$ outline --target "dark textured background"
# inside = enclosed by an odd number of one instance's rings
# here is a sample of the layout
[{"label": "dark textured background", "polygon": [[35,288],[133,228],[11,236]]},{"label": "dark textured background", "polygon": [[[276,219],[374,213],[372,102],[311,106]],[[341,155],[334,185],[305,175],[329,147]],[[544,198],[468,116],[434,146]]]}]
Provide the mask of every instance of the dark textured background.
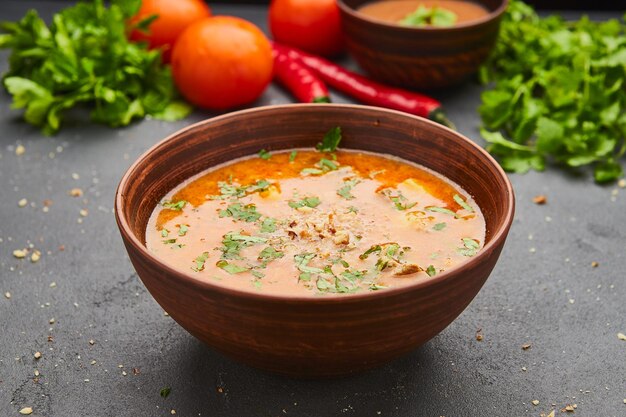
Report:
[{"label": "dark textured background", "polygon": [[[126,256],[112,213],[115,187],[127,167],[145,149],[175,130],[211,115],[201,112],[177,123],[145,121],[117,130],[76,121],[69,123],[58,136],[48,139],[19,119],[19,112],[11,111],[9,97],[0,92],[0,417],[17,416],[20,408],[32,405],[36,416],[73,417],[169,416],[173,408],[178,416],[357,416],[500,417],[539,416],[569,404],[577,404],[576,416],[626,417],[626,341],[619,341],[617,333],[626,331],[626,189],[596,186],[588,176],[571,176],[555,170],[511,176],[518,198],[518,213],[500,261],[488,282],[469,308],[445,331],[417,351],[382,368],[346,379],[319,382],[291,380],[270,375],[242,366],[209,350],[166,317],[138,280]],[[478,142],[479,86],[471,83],[439,95],[460,131]],[[0,18],[17,19],[31,6],[47,17],[62,4],[19,0],[1,0]],[[214,6],[215,12],[239,15],[265,26],[264,6]],[[38,263],[13,258],[12,251],[32,244],[43,253]],[[290,97],[272,85],[257,105],[290,102]],[[549,204],[539,207],[530,201],[535,194],[547,194]],[[79,186],[85,193],[82,198],[69,197],[68,191]],[[173,389],[166,400],[158,395],[162,387]],[[26,147],[26,153],[19,157],[14,154],[18,143]],[[44,199],[53,200],[48,213],[42,210]],[[6,69],[6,53],[0,54],[0,70]],[[19,209],[18,200],[28,198],[29,206]],[[485,338],[479,342],[474,337],[480,328]],[[90,211],[80,224],[80,209]],[[32,356],[37,350],[44,354],[38,362]],[[528,351],[521,348],[525,342],[533,345]]]}]

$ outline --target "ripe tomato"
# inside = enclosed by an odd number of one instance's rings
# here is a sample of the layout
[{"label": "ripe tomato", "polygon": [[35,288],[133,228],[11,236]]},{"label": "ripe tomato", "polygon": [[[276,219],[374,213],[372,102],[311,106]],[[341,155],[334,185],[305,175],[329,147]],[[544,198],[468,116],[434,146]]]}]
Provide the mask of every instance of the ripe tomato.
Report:
[{"label": "ripe tomato", "polygon": [[270,43],[261,30],[251,23],[240,18],[227,16],[217,16],[196,22],[186,29],[180,36],[174,47],[172,55],[172,69],[175,83],[185,98],[198,106],[210,109],[221,110],[239,106],[253,101],[260,96],[271,80],[273,67],[273,57]]},{"label": "ripe tomato", "polygon": [[134,24],[153,15],[158,15],[158,18],[150,24],[148,33],[137,30],[132,31],[130,37],[132,41],[147,41],[150,48],[163,48],[163,53],[164,61],[169,62],[171,50],[176,40],[185,28],[194,22],[202,19],[211,16],[211,10],[203,0],[142,0],[142,4],[137,14],[131,19],[130,23]]},{"label": "ripe tomato", "polygon": [[321,55],[330,56],[336,55],[343,51],[343,40],[341,30],[339,10],[335,0],[272,0],[269,11],[269,20],[270,28],[274,38],[277,42],[296,47],[309,52]]}]

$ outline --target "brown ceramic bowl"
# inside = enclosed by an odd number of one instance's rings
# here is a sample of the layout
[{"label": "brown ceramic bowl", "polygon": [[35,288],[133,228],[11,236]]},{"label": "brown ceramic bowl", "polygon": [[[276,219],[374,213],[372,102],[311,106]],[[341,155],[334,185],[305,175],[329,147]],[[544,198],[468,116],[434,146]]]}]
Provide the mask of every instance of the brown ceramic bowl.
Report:
[{"label": "brown ceramic bowl", "polygon": [[[231,113],[195,124],[172,135],[149,150],[132,165],[122,179],[116,195],[115,210],[118,225],[131,260],[140,278],[158,303],[184,328],[211,347],[241,362],[276,373],[302,377],[324,377],[344,375],[383,364],[421,345],[443,330],[463,311],[476,295],[494,267],[505,241],[514,214],[514,197],[512,188],[503,170],[484,150],[458,133],[427,120],[400,112],[356,105],[316,104],[300,104],[263,107]],[[145,230],[150,215],[165,194],[184,180],[218,164],[265,149],[274,150],[314,146],[328,129],[339,125],[343,131],[342,147],[392,154],[423,165],[443,174],[460,185],[473,196],[486,217],[487,237],[484,249],[465,263],[432,278],[417,280],[414,285],[403,288],[338,297],[288,297],[227,289],[186,272],[173,269],[152,255],[145,247]]]},{"label": "brown ceramic bowl", "polygon": [[343,31],[348,51],[369,75],[382,82],[403,87],[418,89],[431,89],[449,86],[459,83],[475,72],[488,55],[496,41],[502,13],[505,11],[508,0],[475,0],[488,9],[490,13],[481,19],[444,28],[436,27],[419,28],[402,26],[373,19],[358,12],[358,8],[372,0],[337,0],[340,9]]}]

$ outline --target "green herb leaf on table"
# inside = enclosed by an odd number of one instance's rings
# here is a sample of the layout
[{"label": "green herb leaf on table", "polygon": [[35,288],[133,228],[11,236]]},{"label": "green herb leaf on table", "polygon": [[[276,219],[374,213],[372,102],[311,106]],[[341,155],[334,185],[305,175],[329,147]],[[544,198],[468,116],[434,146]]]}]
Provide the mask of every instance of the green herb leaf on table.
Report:
[{"label": "green herb leaf on table", "polygon": [[169,387],[165,387],[160,390],[160,396],[163,398],[167,398],[171,392],[171,388]]},{"label": "green herb leaf on table", "polygon": [[623,175],[621,162],[626,151],[626,88],[626,21],[614,19],[602,22],[590,21],[586,16],[574,22],[566,21],[558,16],[539,17],[532,7],[518,0],[511,0],[502,21],[499,38],[492,54],[479,73],[482,83],[490,83],[490,88],[482,94],[482,104],[479,110],[483,123],[481,134],[488,143],[487,149],[497,157],[505,170],[522,173],[532,170],[543,171],[549,161],[572,170],[589,165],[593,167],[595,180],[600,183],[613,181]]},{"label": "green herb leaf on table", "polygon": [[[3,78],[3,85],[13,97],[13,109],[24,109],[24,120],[40,128],[44,134],[55,134],[61,127],[65,112],[74,107],[83,106],[91,109],[91,121],[115,127],[128,125],[132,120],[148,115],[167,120],[176,120],[186,117],[192,109],[189,105],[177,100],[178,96],[169,67],[162,64],[160,51],[147,49],[146,45],[130,42],[127,38],[126,21],[138,7],[139,1],[113,1],[108,9],[100,0],[89,2],[82,2],[61,11],[53,16],[51,25],[47,26],[34,10],[30,10],[20,21],[1,25],[5,34],[0,36],[0,48],[10,49],[9,69]],[[141,23],[148,29],[150,21]]]}]

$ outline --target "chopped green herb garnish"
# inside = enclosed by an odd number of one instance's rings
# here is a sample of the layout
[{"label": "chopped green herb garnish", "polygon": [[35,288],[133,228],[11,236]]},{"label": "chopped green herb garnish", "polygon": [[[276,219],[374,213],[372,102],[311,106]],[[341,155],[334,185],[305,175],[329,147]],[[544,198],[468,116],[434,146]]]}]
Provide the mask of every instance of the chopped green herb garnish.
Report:
[{"label": "chopped green herb garnish", "polygon": [[428,206],[424,208],[426,209],[425,210],[432,212],[437,212],[451,215],[458,219],[458,214],[451,210],[445,208],[434,206]]},{"label": "chopped green herb garnish", "polygon": [[162,207],[175,211],[181,211],[185,206],[188,202],[184,200],[180,200],[176,202],[166,200],[161,203]]},{"label": "chopped green herb garnish", "polygon": [[169,233],[170,232],[166,229],[164,227],[161,231],[161,237],[167,237]]},{"label": "chopped green herb garnish", "polygon": [[354,207],[355,206],[350,206],[349,208],[348,206],[348,211],[345,213],[355,213],[355,214],[359,212],[358,208]]},{"label": "chopped green herb garnish", "polygon": [[325,135],[321,143],[317,143],[316,149],[321,152],[334,152],[337,148],[342,138],[341,127],[336,127],[329,130]]},{"label": "chopped green herb garnish", "polygon": [[322,291],[326,291],[332,288],[334,286],[325,279],[326,278],[320,277],[317,279],[316,285],[318,290]]},{"label": "chopped green herb garnish", "polygon": [[431,8],[420,5],[415,11],[409,14],[398,22],[403,25],[420,27],[424,26],[445,27],[453,26],[457,20],[457,15],[453,12],[444,8],[436,7]]},{"label": "chopped green herb garnish", "polygon": [[366,271],[348,270],[341,272],[341,276],[348,280],[352,283],[354,284],[356,280],[362,280],[365,275]]},{"label": "chopped green herb garnish", "polygon": [[171,388],[169,387],[165,387],[160,390],[160,396],[163,398],[167,398],[169,395],[171,391]]},{"label": "chopped green herb garnish", "polygon": [[172,244],[176,243],[177,239],[175,238],[169,238],[171,239],[162,240],[163,244]]},{"label": "chopped green herb garnish", "polygon": [[306,207],[315,208],[321,204],[320,198],[312,196],[314,197],[306,197],[300,200],[296,201],[289,201],[288,204],[291,207],[295,209]]},{"label": "chopped green herb garnish", "polygon": [[305,168],[301,170],[300,174],[305,176],[308,175],[321,175],[325,173],[325,171],[321,169],[315,168]]},{"label": "chopped green herb garnish", "polygon": [[219,218],[228,217],[233,217],[234,220],[242,220],[246,222],[254,222],[258,220],[262,215],[256,211],[256,206],[252,204],[243,205],[239,203],[235,203],[230,205],[225,209],[219,211]]},{"label": "chopped green herb garnish", "polygon": [[203,252],[202,254],[195,258],[194,263],[195,261],[195,266],[192,267],[192,271],[193,270],[197,272],[201,271],[204,269],[205,263],[209,256],[209,252]]},{"label": "chopped green herb garnish", "polygon": [[396,209],[402,211],[409,209],[413,207],[418,203],[415,202],[411,203],[407,203],[407,199],[399,190],[395,190],[396,194],[392,190],[387,188],[381,192],[385,195],[393,202]]},{"label": "chopped green herb garnish", "polygon": [[298,269],[302,272],[307,273],[320,273],[324,271],[320,268],[312,267],[308,266],[309,262],[317,256],[316,254],[312,253],[301,253],[303,254],[298,254],[294,256],[294,260]]},{"label": "chopped green herb garnish", "polygon": [[184,224],[181,224],[178,231],[178,235],[181,236],[185,236],[188,231],[188,226]]},{"label": "chopped green herb garnish", "polygon": [[229,198],[236,199],[243,197],[248,194],[256,192],[261,192],[266,190],[272,185],[267,180],[262,179],[251,185],[237,186],[233,185],[231,182],[218,182],[218,186],[220,190],[220,196],[212,196],[211,199],[225,199]]},{"label": "chopped green herb garnish", "polygon": [[269,160],[271,157],[271,153],[268,151],[264,149],[261,149],[258,153],[259,158],[266,160]]},{"label": "chopped green herb garnish", "polygon": [[324,170],[337,170],[338,168],[337,164],[334,162],[325,158],[321,158],[318,164]]},{"label": "chopped green herb garnish", "polygon": [[435,224],[432,228],[433,230],[440,231],[447,227],[447,223],[443,222]]},{"label": "chopped green herb garnish", "polygon": [[426,268],[426,273],[430,276],[432,277],[436,275],[438,273],[433,265],[429,265],[427,269]]},{"label": "chopped green herb garnish", "polygon": [[265,265],[273,260],[278,259],[284,257],[284,253],[280,251],[275,250],[272,246],[268,246],[260,252],[258,256],[258,260],[262,261]]},{"label": "chopped green herb garnish", "polygon": [[[262,283],[259,279],[253,281],[253,286],[254,284],[255,288],[259,290],[262,289]],[[252,274],[256,276],[255,273],[257,273],[261,274],[260,272],[252,270]],[[258,278],[262,278],[262,276],[260,277],[256,277]]]},{"label": "chopped green herb garnish", "polygon": [[474,209],[464,200],[457,194],[456,193],[453,197],[454,200],[464,209],[469,212],[474,212]]},{"label": "chopped green herb garnish", "polygon": [[364,260],[368,258],[370,254],[375,253],[380,253],[382,249],[381,245],[374,245],[372,246],[362,254],[358,257],[362,260]]},{"label": "chopped green herb garnish", "polygon": [[293,162],[295,159],[297,155],[297,150],[296,152],[295,150],[291,152],[289,156],[289,162]]},{"label": "chopped green herb garnish", "polygon": [[243,248],[256,244],[267,243],[267,238],[244,235],[231,232],[223,236],[222,242],[223,246],[217,249],[222,252],[222,259],[241,259],[240,252]]},{"label": "chopped green herb garnish", "polygon": [[374,291],[388,288],[387,286],[381,285],[379,285],[374,283],[369,286],[369,290]]},{"label": "chopped green herb garnish", "polygon": [[260,231],[263,233],[272,233],[276,231],[277,230],[276,223],[276,219],[267,217],[263,220],[260,227]]},{"label": "chopped green herb garnish", "polygon": [[244,267],[234,264],[232,264],[224,260],[221,260],[216,263],[216,266],[224,270],[230,274],[236,274],[249,271],[250,269],[251,268]]},{"label": "chopped green herb garnish", "polygon": [[361,181],[357,178],[354,178],[343,182],[345,183],[344,184],[337,192],[338,195],[348,200],[354,199],[355,197],[351,194],[351,190]]},{"label": "chopped green herb garnish", "polygon": [[463,243],[465,247],[459,248],[457,248],[457,252],[462,255],[468,257],[470,257],[475,256],[480,246],[479,244],[476,240],[469,238],[462,238]]}]

